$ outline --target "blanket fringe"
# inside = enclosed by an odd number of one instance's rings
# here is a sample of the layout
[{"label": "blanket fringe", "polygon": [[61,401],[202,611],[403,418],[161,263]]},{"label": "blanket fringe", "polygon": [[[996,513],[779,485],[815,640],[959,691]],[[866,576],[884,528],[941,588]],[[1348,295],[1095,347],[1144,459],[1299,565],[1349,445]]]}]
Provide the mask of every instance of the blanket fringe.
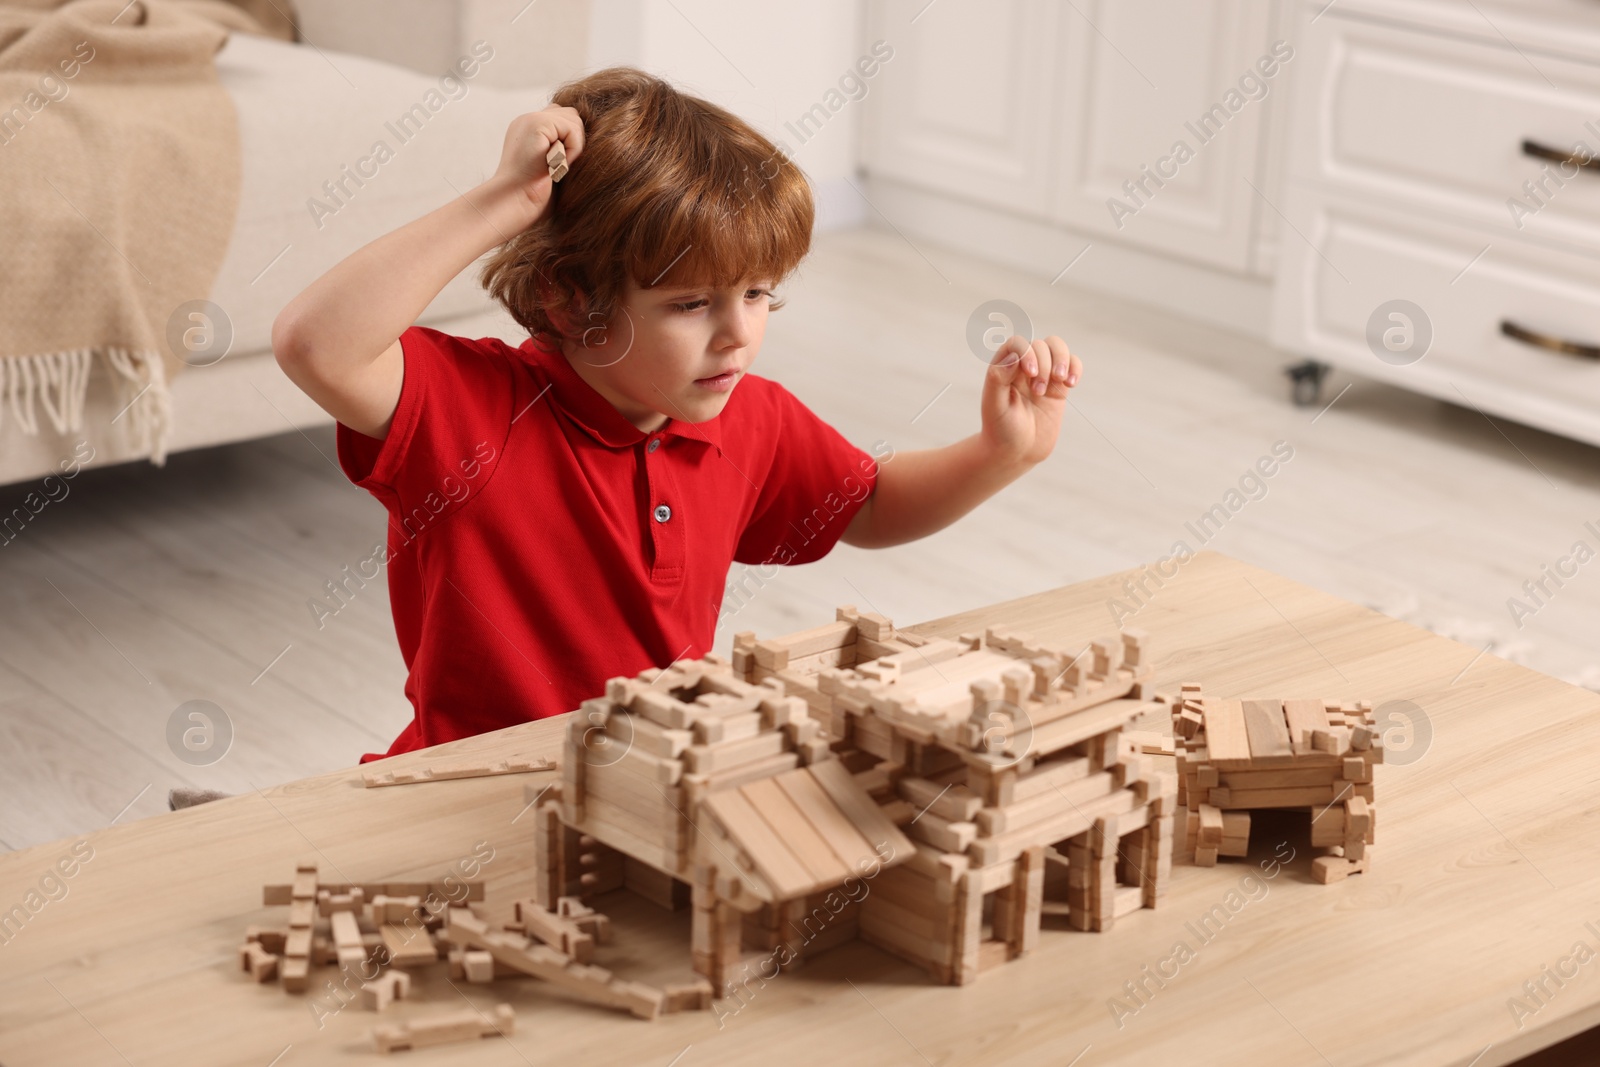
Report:
[{"label": "blanket fringe", "polygon": [[162,356],[157,352],[133,351],[125,348],[83,348],[38,355],[0,358],[0,429],[8,408],[23,433],[33,437],[40,431],[36,412],[41,407],[58,434],[79,433],[94,353],[101,352],[112,375],[120,412],[111,419],[113,424],[127,418],[133,442],[159,467],[165,463],[171,428],[171,404]]}]

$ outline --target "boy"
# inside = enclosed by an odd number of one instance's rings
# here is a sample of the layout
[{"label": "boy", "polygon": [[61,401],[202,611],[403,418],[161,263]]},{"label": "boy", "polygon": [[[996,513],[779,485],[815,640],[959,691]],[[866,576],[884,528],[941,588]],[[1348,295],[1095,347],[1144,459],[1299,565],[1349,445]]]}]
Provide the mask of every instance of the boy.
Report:
[{"label": "boy", "polygon": [[[981,432],[946,448],[901,454],[881,468],[777,384],[750,374],[776,287],[809,251],[813,204],[806,180],[768,140],[731,114],[633,68],[610,68],[560,88],[550,107],[512,122],[496,174],[461,198],[355,252],[294,299],[274,322],[273,349],[286,374],[337,421],[339,461],[349,477],[387,505],[389,590],[415,718],[390,747],[390,755],[573,709],[603,689],[605,679],[709,652],[730,563],[805,563],[823,557],[837,541],[876,548],[918,539],[951,523],[1050,454],[1079,364],[1060,339],[1011,338],[996,352],[984,385]],[[463,339],[411,324],[450,279],[497,246],[482,275],[485,286],[531,334],[518,349],[492,338]],[[553,184],[545,152],[560,139],[571,171]]]}]

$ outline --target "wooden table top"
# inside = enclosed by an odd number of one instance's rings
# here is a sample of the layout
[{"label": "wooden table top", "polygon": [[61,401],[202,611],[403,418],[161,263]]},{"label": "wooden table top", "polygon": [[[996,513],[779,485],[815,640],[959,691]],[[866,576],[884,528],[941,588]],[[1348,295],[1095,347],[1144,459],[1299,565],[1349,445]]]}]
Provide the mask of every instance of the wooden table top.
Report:
[{"label": "wooden table top", "polygon": [[[439,964],[383,1020],[505,1001],[517,1010],[516,1036],[402,1053],[412,1063],[619,1063],[685,1067],[719,1064],[1153,1064],[1501,1065],[1600,1023],[1600,810],[1594,754],[1600,751],[1600,697],[1216,553],[1201,553],[1177,569],[1127,624],[1151,633],[1161,690],[1200,680],[1209,696],[1300,696],[1414,702],[1421,728],[1387,734],[1387,763],[1377,769],[1377,823],[1372,870],[1333,886],[1312,883],[1305,816],[1260,819],[1250,857],[1203,869],[1178,863],[1162,907],[1138,912],[1104,934],[1075,932],[1048,918],[1040,949],[961,988],[936,986],[920,970],[859,942],[841,946],[708,1012],[644,1021],[575,1002],[533,979],[451,986]],[[367,790],[355,768],[0,856],[0,911],[31,899],[37,910],[0,945],[0,1064],[293,1066],[377,1058],[368,1035],[380,1017],[355,1005],[319,1018],[311,1002],[334,968],[314,969],[312,994],[295,996],[239,973],[236,952],[248,923],[284,924],[284,909],[261,906],[262,884],[290,882],[297,861],[314,861],[339,881],[439,880],[480,859],[491,906],[531,893],[533,842],[519,775]],[[1108,604],[1130,571],[912,627],[943,636],[997,624],[1051,643],[1112,631]],[[641,981],[688,978],[688,921],[619,892],[598,901],[623,932],[595,961]],[[564,718],[531,723],[393,760],[396,768],[451,755],[557,756]],[[64,857],[72,877],[49,878]]]}]

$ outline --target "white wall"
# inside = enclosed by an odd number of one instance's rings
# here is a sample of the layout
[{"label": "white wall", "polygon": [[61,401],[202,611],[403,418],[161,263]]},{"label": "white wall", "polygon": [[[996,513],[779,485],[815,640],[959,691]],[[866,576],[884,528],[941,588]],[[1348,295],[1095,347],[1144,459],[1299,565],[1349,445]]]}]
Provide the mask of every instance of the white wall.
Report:
[{"label": "white wall", "polygon": [[[872,90],[872,79],[865,79],[865,94],[855,100],[839,91],[841,79],[871,47],[864,37],[863,0],[806,0],[805,4],[758,0],[592,0],[588,70],[625,63],[664,77],[683,90],[727,108],[780,145],[811,179],[817,198],[817,229],[822,230],[865,223],[870,209],[849,181],[857,176],[858,134],[863,103]],[[828,119],[808,132],[798,127],[799,118],[820,103],[827,111]]]}]

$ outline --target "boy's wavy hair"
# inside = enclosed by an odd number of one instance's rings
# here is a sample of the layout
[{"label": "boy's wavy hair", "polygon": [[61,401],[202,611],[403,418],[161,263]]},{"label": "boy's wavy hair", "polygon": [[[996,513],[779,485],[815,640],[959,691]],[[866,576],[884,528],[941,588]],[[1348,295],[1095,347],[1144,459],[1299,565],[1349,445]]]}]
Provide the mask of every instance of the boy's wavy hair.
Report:
[{"label": "boy's wavy hair", "polygon": [[727,287],[749,280],[770,278],[775,286],[797,267],[809,250],[814,213],[812,192],[805,176],[780,148],[735,115],[707,101],[680,92],[664,80],[631,67],[610,67],[559,87],[551,102],[576,109],[584,123],[584,149],[558,184],[541,219],[500,247],[484,266],[480,277],[487,291],[537,340],[559,347],[562,340],[579,340],[590,327],[609,324],[623,301],[629,277],[645,289],[664,284]]}]

